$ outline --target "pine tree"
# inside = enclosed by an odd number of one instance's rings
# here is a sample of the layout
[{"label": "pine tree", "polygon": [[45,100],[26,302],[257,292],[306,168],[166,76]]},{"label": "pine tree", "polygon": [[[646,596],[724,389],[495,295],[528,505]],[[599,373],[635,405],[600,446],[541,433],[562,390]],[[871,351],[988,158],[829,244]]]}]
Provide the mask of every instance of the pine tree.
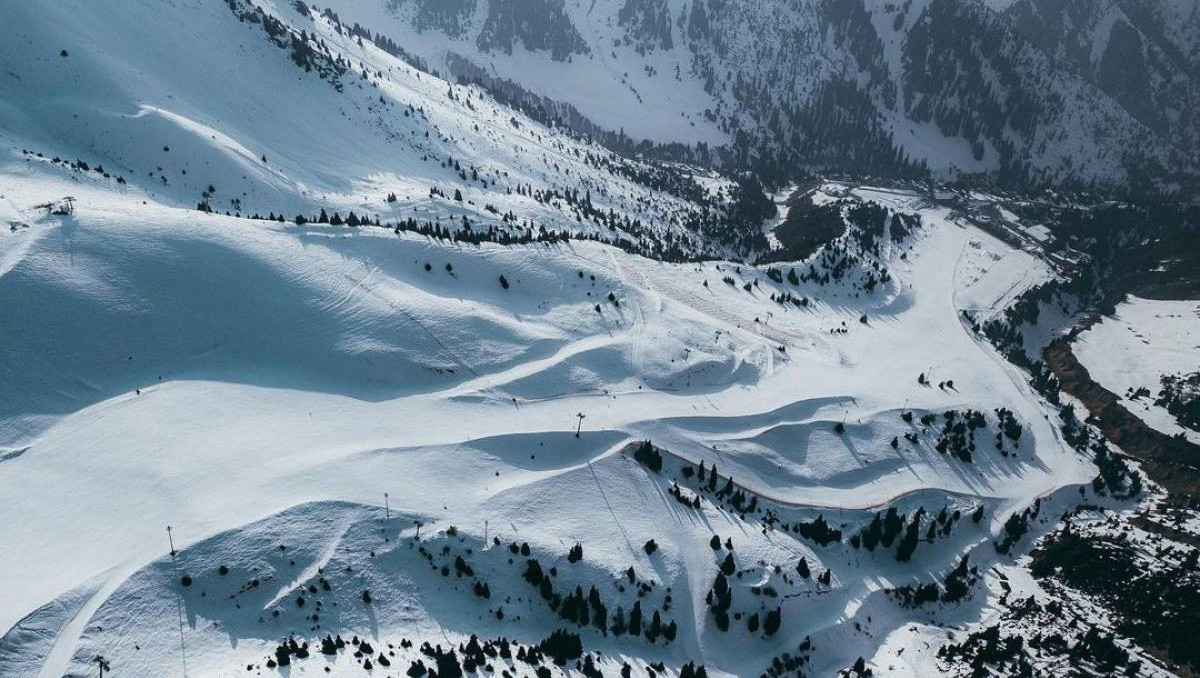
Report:
[{"label": "pine tree", "polygon": [[652,615],[651,622],[645,634],[648,640],[652,643],[662,634],[662,622],[660,614],[658,610],[655,610]]},{"label": "pine tree", "polygon": [[618,637],[626,633],[627,627],[624,611],[622,607],[618,607],[614,612],[611,625],[609,630],[613,635]]},{"label": "pine tree", "polygon": [[904,524],[903,520],[899,515],[895,507],[889,507],[886,513],[883,523],[883,531],[881,537],[882,544],[886,547],[890,547],[903,528]]},{"label": "pine tree", "polygon": [[778,607],[767,613],[763,623],[763,630],[766,636],[770,637],[776,634],[780,628],[781,624],[781,609]]},{"label": "pine tree", "polygon": [[916,548],[919,540],[920,517],[919,512],[911,521],[897,549],[896,558],[898,562],[908,562]]},{"label": "pine tree", "polygon": [[732,553],[728,553],[720,566],[720,571],[727,576],[733,575],[736,569],[736,565],[732,555]]}]

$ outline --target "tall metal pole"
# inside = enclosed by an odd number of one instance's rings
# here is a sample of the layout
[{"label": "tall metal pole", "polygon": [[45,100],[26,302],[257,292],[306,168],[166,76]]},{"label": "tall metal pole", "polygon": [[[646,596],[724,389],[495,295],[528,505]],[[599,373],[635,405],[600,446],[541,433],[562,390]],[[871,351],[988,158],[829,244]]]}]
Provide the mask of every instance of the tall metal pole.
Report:
[{"label": "tall metal pole", "polygon": [[[187,678],[186,647],[184,633],[184,619],[181,596],[177,591],[177,607],[179,626],[181,657],[182,674],[184,678]],[[175,557],[177,552],[173,544],[173,540],[171,528],[168,524],[167,529],[170,546],[170,554],[172,558],[172,565],[177,578],[179,578],[179,569]]]}]

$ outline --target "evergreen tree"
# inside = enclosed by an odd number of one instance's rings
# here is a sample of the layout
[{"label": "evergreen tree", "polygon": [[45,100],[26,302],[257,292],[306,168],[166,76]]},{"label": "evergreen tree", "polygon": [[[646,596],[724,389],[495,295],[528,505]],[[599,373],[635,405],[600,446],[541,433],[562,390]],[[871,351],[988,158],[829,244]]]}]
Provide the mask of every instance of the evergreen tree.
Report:
[{"label": "evergreen tree", "polygon": [[640,601],[635,601],[634,606],[630,612],[627,626],[629,635],[640,636],[642,633],[642,613]]},{"label": "evergreen tree", "polygon": [[776,634],[780,628],[781,624],[781,608],[777,607],[766,614],[763,624],[763,630],[766,636],[770,637]]},{"label": "evergreen tree", "polygon": [[618,606],[615,611],[612,618],[612,622],[610,627],[610,631],[613,635],[618,637],[625,634],[627,630],[627,626],[626,622],[625,613],[622,607]]},{"label": "evergreen tree", "polygon": [[902,562],[908,562],[916,548],[919,540],[920,518],[920,508],[909,523],[906,531],[898,546],[896,556],[897,561]]},{"label": "evergreen tree", "polygon": [[731,552],[727,554],[720,566],[720,571],[727,576],[733,575],[736,569],[736,565]]}]

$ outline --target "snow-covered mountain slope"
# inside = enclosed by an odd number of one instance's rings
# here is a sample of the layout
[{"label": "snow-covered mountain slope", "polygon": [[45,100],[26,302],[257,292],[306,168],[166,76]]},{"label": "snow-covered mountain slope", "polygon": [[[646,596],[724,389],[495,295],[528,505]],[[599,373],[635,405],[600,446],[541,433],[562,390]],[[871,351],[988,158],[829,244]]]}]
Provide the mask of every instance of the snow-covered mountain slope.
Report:
[{"label": "snow-covered mountain slope", "polygon": [[[325,634],[368,640],[377,675],[381,649],[396,672],[411,666],[423,642],[452,647],[475,634],[534,646],[561,625],[579,633],[606,673],[662,660],[672,675],[693,660],[715,675],[754,675],[785,651],[823,676],[875,653],[884,637],[925,611],[904,608],[887,589],[943,579],[967,552],[980,572],[996,561],[1008,518],[1093,477],[1091,465],[1064,445],[1021,376],[962,322],[959,309],[996,303],[1024,272],[997,267],[994,300],[976,284],[998,260],[970,254],[1006,247],[909,193],[830,186],[811,197],[816,204],[869,201],[922,217],[906,236],[893,215],[861,259],[825,267],[827,253],[768,271],[724,262],[669,265],[598,243],[464,244],[381,229],[247,220],[151,202],[142,195],[34,163],[10,162],[3,168],[4,202],[26,224],[0,236],[0,334],[4,347],[0,487],[9,544],[0,560],[0,676],[87,674],[100,654],[120,673],[208,675],[266,670],[282,637],[310,643],[312,659],[288,655],[293,675],[365,671],[353,648],[315,658]],[[565,618],[574,586],[597,587],[608,623],[657,612],[672,634],[623,634]],[[888,507],[907,520],[916,551],[905,557],[899,535],[868,551],[860,533]],[[70,191],[77,198],[74,215],[45,215],[29,208]],[[946,620],[972,618],[983,600],[971,596],[945,607]],[[947,423],[968,421],[978,446],[970,453]],[[1000,409],[1010,410],[1024,435],[1004,435]],[[718,580],[731,585],[725,632],[716,611],[724,594]],[[526,573],[530,557],[556,572],[542,580]],[[889,272],[868,290],[856,270]],[[852,230],[841,242],[849,252],[862,237]],[[168,524],[179,554],[166,556]],[[635,453],[648,438],[655,454]],[[579,541],[583,559],[566,558]]]},{"label": "snow-covered mountain slope", "polygon": [[[359,3],[328,9],[285,0],[67,0],[6,6],[0,33],[0,343],[0,678],[105,675],[492,675],[667,677],[832,675],[854,664],[936,671],[940,624],[968,630],[995,611],[996,567],[1011,566],[1052,518],[1082,499],[1110,507],[1122,477],[983,337],[1027,291],[1058,277],[1047,261],[987,235],[971,212],[934,204],[925,191],[815,181],[768,198],[755,177],[620,154],[554,121],[508,91],[446,81],[420,63],[432,43],[399,38],[354,16],[396,18],[430,41],[445,33],[522,71],[484,70],[501,79],[540,69],[566,99],[579,69],[593,69],[604,104],[654,137],[748,147],[739,130],[773,128],[756,109],[807,83],[846,116],[781,105],[780,138],[799,120],[829,140],[870,129],[843,153],[888,152],[887,124],[914,118],[878,114],[874,77],[844,79],[879,65],[841,43],[865,24],[847,14],[832,32],[787,31],[844,6],[796,4],[766,32],[771,5],[659,2],[590,7],[544,0]],[[971,142],[912,126],[928,153],[950,159]],[[755,103],[757,80],[726,69],[744,61],[773,65],[771,97]],[[632,53],[663,66],[625,75]],[[1107,110],[1075,116],[1086,136]],[[1099,487],[1093,460],[1109,465]]]},{"label": "snow-covered mountain slope", "polygon": [[593,144],[576,141],[495,103],[475,88],[454,86],[409,65],[395,44],[352,29],[297,3],[240,0],[224,3],[189,0],[169,4],[131,0],[113,6],[86,2],[24,3],[7,10],[0,54],[6,65],[0,85],[0,137],[5,153],[68,171],[91,171],[111,181],[112,188],[171,205],[201,205],[222,213],[316,217],[318,211],[437,228],[536,236],[541,230],[591,236],[686,255],[694,251],[732,246],[739,239],[723,211],[735,191],[730,182],[708,181],[703,189],[683,170],[627,160]]},{"label": "snow-covered mountain slope", "polygon": [[[869,173],[908,174],[926,167],[941,176],[983,175],[1011,183],[1038,182],[1130,188],[1171,188],[1177,180],[1192,185],[1197,168],[1196,121],[1190,103],[1200,90],[1195,80],[1195,3],[1122,2],[1062,3],[925,0],[901,3],[878,0],[813,0],[744,3],[712,0],[466,0],[449,4],[436,0],[328,0],[343,19],[374,27],[452,74],[513,92],[514,85],[568,105],[600,127],[642,139],[730,146],[736,159],[785,176],[797,163]],[[1107,10],[1083,6],[1125,6],[1131,22],[1113,22]],[[1111,25],[1129,38],[1114,42],[1107,61],[1102,59]],[[1076,64],[1080,48],[1092,50],[1094,58]]]},{"label": "snow-covered mountain slope", "polygon": [[1101,88],[1142,124],[1194,153],[1200,140],[1200,121],[1197,117],[1200,88],[1200,3],[1190,0],[1175,2],[1158,2],[1146,0],[1088,0],[1065,3],[1021,0],[1005,10],[1019,31],[1048,53],[1077,69]]}]

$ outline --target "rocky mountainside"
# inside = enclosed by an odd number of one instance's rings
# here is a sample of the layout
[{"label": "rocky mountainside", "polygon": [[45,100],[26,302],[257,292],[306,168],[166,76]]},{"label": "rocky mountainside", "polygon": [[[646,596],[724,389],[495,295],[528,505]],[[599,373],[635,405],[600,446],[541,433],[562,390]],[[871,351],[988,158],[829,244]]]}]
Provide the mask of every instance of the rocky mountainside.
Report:
[{"label": "rocky mountainside", "polygon": [[1040,0],[813,0],[748,3],[723,0],[472,0],[328,0],[343,17],[375,26],[455,76],[479,82],[483,71],[494,89],[515,88],[572,106],[572,114],[620,136],[689,144],[693,159],[711,154],[783,178],[799,166],[895,176],[978,177],[1008,185],[1042,184],[1146,190],[1191,190],[1200,164],[1195,103],[1200,96],[1196,75],[1200,19],[1196,3],[1147,0],[1087,0],[1063,3]]}]

